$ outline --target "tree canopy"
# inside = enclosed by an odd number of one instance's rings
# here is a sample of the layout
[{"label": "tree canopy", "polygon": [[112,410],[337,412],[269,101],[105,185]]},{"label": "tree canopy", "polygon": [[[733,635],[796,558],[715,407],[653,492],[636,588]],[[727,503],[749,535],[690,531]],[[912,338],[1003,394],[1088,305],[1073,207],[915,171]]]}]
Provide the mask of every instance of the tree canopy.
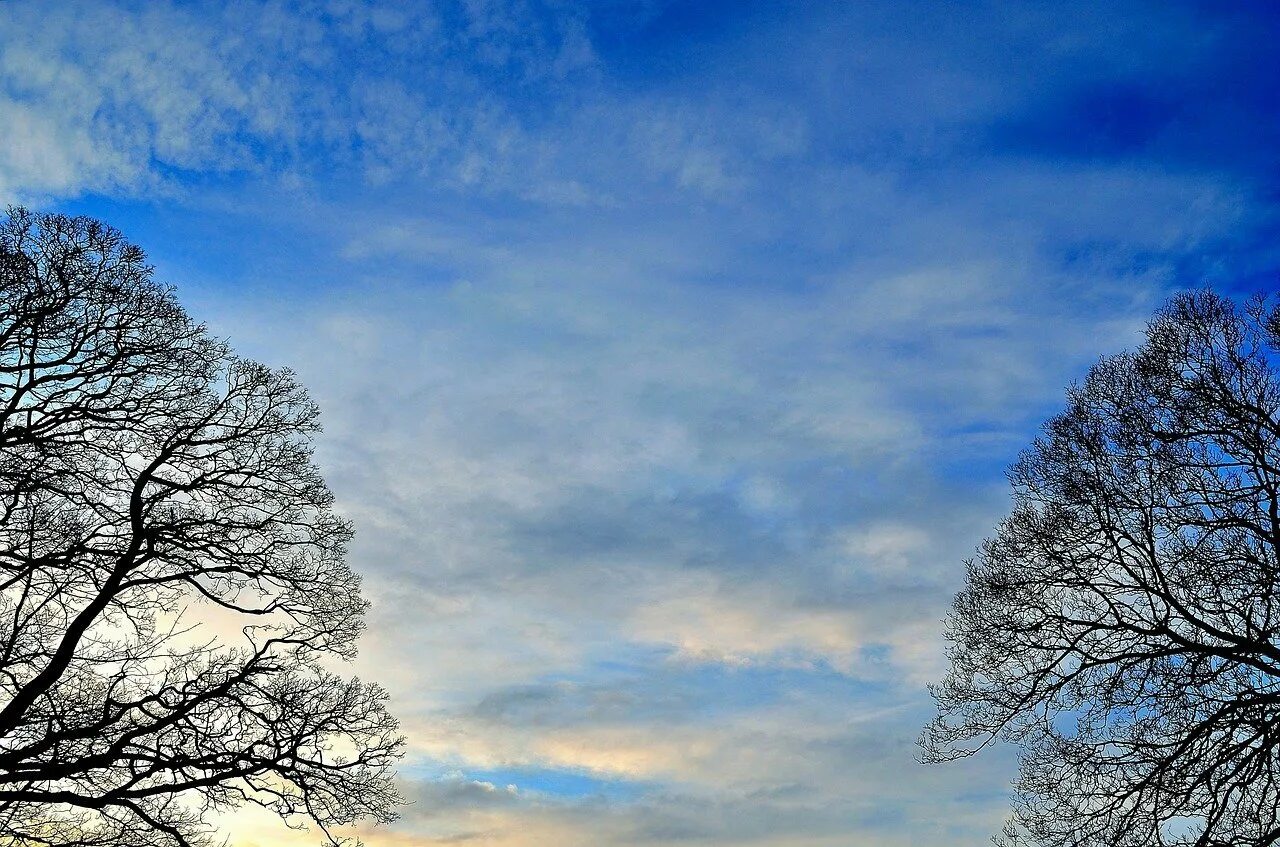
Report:
[{"label": "tree canopy", "polygon": [[333,511],[333,499],[310,456],[318,411],[292,373],[245,360],[185,314],[170,290],[154,282],[142,251],[98,221],[11,209],[0,227],[0,842],[36,845],[197,845],[212,842],[215,816],[245,803],[265,807],[296,827],[310,823],[337,844],[333,828],[363,819],[389,820],[399,801],[390,778],[401,744],[380,687],[334,674],[331,659],[352,657],[366,606],[344,554],[352,529]]},{"label": "tree canopy", "polygon": [[1153,845],[1266,846],[1280,842],[1280,371],[1280,310],[1272,299],[1256,298],[1243,307],[1208,291],[1177,296],[1153,318],[1140,349],[1100,361],[1068,395],[1068,405],[1011,469],[1015,507],[968,565],[967,583],[948,618],[950,673],[934,690],[941,711],[923,737],[927,759],[944,760],[969,754],[999,738],[1019,744],[1022,756],[1014,813],[1003,839],[1012,844],[1135,847]]}]

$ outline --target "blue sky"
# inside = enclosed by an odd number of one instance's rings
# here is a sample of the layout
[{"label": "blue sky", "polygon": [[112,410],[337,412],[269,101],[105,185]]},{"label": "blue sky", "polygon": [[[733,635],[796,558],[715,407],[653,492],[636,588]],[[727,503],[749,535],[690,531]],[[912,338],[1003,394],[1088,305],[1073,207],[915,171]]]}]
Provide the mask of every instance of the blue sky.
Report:
[{"label": "blue sky", "polygon": [[[1279,17],[1269,3],[844,3],[476,0],[430,3],[9,3],[0,4],[0,190],[4,200],[102,217],[142,245],[187,306],[245,355],[296,368],[327,414],[317,456],[359,535],[352,554],[374,604],[357,671],[388,687],[411,743],[402,779],[415,804],[369,845],[583,845],[981,845],[1000,824],[1014,765],[1006,750],[946,768],[917,765],[913,742],[931,707],[923,686],[942,669],[940,619],[963,574],[963,560],[1008,507],[1003,470],[1096,357],[1131,345],[1149,312],[1171,292],[1208,283],[1237,295],[1275,287],[1280,119]],[[266,820],[236,817],[226,823],[235,845],[288,843]]]}]

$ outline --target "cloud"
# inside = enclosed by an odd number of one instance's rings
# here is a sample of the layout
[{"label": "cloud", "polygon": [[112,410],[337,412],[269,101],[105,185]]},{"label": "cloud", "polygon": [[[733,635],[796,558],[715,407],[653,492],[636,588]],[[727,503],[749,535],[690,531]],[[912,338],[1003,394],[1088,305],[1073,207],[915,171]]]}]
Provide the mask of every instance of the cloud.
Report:
[{"label": "cloud", "polygon": [[[319,456],[344,508],[361,529],[352,554],[375,602],[359,670],[391,688],[419,767],[440,766],[482,783],[496,769],[540,769],[638,785],[636,797],[602,811],[571,798],[552,808],[522,799],[487,809],[432,793],[432,824],[405,820],[402,837],[518,844],[544,835],[573,843],[665,843],[676,837],[731,843],[916,838],[918,843],[980,842],[1000,813],[1007,770],[920,772],[911,743],[928,710],[921,687],[941,670],[939,621],[966,556],[1003,507],[999,471],[1068,379],[1102,348],[1129,339],[1159,277],[1062,270],[1029,238],[1004,238],[1001,252],[980,231],[951,271],[931,255],[865,263],[856,258],[768,285],[707,283],[708,267],[747,268],[751,249],[719,243],[720,228],[606,220],[557,234],[556,220],[479,233],[458,222],[347,215],[333,245],[324,297],[281,301],[233,287],[205,294],[209,317],[243,352],[294,365],[328,414]],[[932,207],[911,224],[948,233],[959,212]],[[967,823],[953,832],[936,823],[941,795]],[[887,191],[903,217],[920,202],[908,192]],[[1078,297],[1109,307],[1081,312]]]},{"label": "cloud", "polygon": [[[1001,471],[1094,357],[1132,344],[1144,318],[1168,290],[1201,282],[1257,278],[1275,265],[1271,152],[1275,121],[1265,103],[1273,22],[1234,10],[1084,2],[1052,12],[990,3],[849,6],[495,2],[233,4],[221,12],[179,4],[0,5],[0,192],[107,216],[141,242],[196,315],[247,355],[295,367],[326,411],[318,458],[359,533],[351,555],[375,603],[357,670],[388,685],[411,741],[405,788],[419,800],[396,828],[371,833],[369,844],[981,844],[998,823],[1011,770],[1008,756],[936,770],[916,766],[912,741],[930,706],[922,684],[941,670],[939,619],[962,575],[960,563],[1007,506]],[[229,820],[237,844],[277,843],[267,820]]]},{"label": "cloud", "polygon": [[[742,182],[741,167],[703,103],[686,103],[674,96],[653,96],[643,103],[620,102],[597,87],[598,64],[584,9],[571,4],[451,2],[434,7],[381,3],[278,4],[244,0],[214,9],[164,2],[141,6],[104,1],[67,3],[53,9],[32,3],[7,3],[0,12],[0,31],[22,36],[0,39],[0,113],[14,130],[6,139],[0,191],[7,199],[72,197],[88,192],[189,197],[195,188],[250,179],[288,186],[344,183],[380,187],[401,183],[450,187],[454,192],[513,193],[539,203],[574,206],[612,203],[616,182],[601,172],[619,153],[654,181],[715,195]],[[616,149],[607,159],[581,144],[587,135]],[[561,171],[572,160],[590,167],[576,176]]]}]

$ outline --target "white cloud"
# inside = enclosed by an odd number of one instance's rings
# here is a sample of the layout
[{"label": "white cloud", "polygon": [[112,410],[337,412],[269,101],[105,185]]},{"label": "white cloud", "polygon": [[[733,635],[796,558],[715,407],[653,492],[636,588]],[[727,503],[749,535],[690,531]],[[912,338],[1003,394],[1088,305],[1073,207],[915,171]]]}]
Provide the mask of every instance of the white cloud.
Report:
[{"label": "white cloud", "polygon": [[[1228,241],[1258,213],[1247,184],[1211,172],[1121,161],[1060,161],[976,148],[990,121],[1052,94],[1056,70],[1079,60],[1070,39],[1114,16],[1100,5],[1062,23],[1015,80],[988,45],[1039,43],[1045,22],[926,10],[906,21],[887,6],[807,17],[718,42],[683,39],[694,69],[634,79],[608,65],[617,44],[592,43],[594,7],[540,3],[370,4],[333,1],[320,13],[287,4],[234,3],[222,14],[185,4],[0,4],[0,195],[72,197],[91,191],[157,202],[167,243],[144,243],[186,299],[242,352],[296,368],[327,414],[319,459],[359,532],[352,556],[376,602],[358,669],[391,689],[420,765],[458,771],[417,788],[422,806],[369,844],[593,845],[670,843],[804,845],[983,843],[1001,809],[1008,762],[931,771],[915,766],[911,740],[929,708],[920,686],[941,670],[939,620],[973,545],[1004,508],[1000,469],[1094,356],[1126,345],[1187,254]],[[628,801],[545,800],[472,771],[533,768],[640,785]],[[658,8],[637,15],[635,38],[663,38]],[[276,843],[265,822],[247,822],[237,843]],[[1133,69],[1125,52],[1098,48],[1097,67]],[[547,701],[523,711],[493,705],[518,694]]]}]

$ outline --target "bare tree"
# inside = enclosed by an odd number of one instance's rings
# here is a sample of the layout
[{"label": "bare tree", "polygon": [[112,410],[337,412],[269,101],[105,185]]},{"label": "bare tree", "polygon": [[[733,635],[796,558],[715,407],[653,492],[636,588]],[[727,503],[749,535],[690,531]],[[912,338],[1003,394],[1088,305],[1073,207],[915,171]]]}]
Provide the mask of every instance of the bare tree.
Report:
[{"label": "bare tree", "polygon": [[1002,839],[1004,843],[1083,847],[1170,845],[1258,847],[1280,843],[1280,371],[1280,306],[1260,297],[1242,308],[1210,292],[1178,296],[1151,321],[1141,349],[1101,361],[1069,395],[1068,405],[1010,471],[1016,506],[968,565],[968,580],[948,619],[951,672],[934,690],[941,711],[922,738],[928,761],[964,757],[1000,738],[1021,746],[1022,759],[1012,819]]},{"label": "bare tree", "polygon": [[291,374],[239,358],[185,315],[170,291],[154,283],[142,252],[100,222],[12,210],[0,227],[0,845],[198,845],[212,841],[216,816],[246,803],[265,807],[293,826],[316,825],[331,844],[342,841],[331,828],[364,819],[390,820],[399,801],[390,778],[402,744],[379,687],[335,675],[323,662],[352,655],[366,605],[344,556],[351,528],[331,510],[332,498],[310,457],[318,412]]}]

